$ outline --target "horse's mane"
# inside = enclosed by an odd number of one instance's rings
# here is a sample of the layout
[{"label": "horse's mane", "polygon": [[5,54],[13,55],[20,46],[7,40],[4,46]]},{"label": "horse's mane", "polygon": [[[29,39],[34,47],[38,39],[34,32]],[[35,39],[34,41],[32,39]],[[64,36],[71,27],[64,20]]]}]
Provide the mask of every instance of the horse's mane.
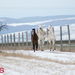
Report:
[{"label": "horse's mane", "polygon": [[54,33],[52,26],[51,26],[50,30],[49,28],[50,33]]},{"label": "horse's mane", "polygon": [[41,31],[45,34],[46,34],[44,30],[41,28]]},{"label": "horse's mane", "polygon": [[50,33],[47,35],[55,37],[55,39],[56,39],[54,31],[52,27],[52,25],[50,29],[49,28]]}]

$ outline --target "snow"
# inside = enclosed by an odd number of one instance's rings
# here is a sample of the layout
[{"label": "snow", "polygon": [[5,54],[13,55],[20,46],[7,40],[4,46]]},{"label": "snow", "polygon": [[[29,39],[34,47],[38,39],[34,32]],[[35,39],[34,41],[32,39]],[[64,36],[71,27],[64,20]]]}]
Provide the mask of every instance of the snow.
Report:
[{"label": "snow", "polygon": [[[75,53],[65,52],[56,51],[52,51],[50,52],[49,50],[41,51],[36,51],[34,54],[34,52],[30,50],[31,51],[27,50],[29,51],[20,50],[16,50],[15,52],[14,50],[14,53],[19,54],[27,55],[32,56],[38,57],[41,58],[46,58],[51,60],[54,61],[66,63],[71,63],[69,64],[75,63]],[[13,49],[11,52],[11,50],[7,51],[6,50],[2,50],[3,52],[12,53],[13,53]]]},{"label": "snow", "polygon": [[5,72],[2,74],[0,74],[1,75],[17,75],[15,74],[20,75],[75,75],[75,53],[69,52],[53,51],[46,50],[42,51],[37,51],[35,52],[31,50],[26,51],[28,50],[14,50],[16,51],[10,50],[0,50],[1,51],[7,53],[13,53],[14,51],[14,54],[23,54],[21,55],[32,57],[30,58],[14,57],[10,56],[12,57],[5,56],[7,57],[1,56],[0,57],[0,67],[3,67]]}]

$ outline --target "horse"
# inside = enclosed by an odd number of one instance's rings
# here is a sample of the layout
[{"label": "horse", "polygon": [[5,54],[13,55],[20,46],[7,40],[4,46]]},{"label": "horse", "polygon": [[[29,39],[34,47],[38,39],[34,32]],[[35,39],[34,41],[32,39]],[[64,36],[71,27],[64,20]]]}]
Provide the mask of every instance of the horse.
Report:
[{"label": "horse", "polygon": [[[49,34],[48,32],[47,37],[47,41],[49,42],[50,46],[50,50],[51,52],[51,48],[54,52],[56,38],[55,34],[51,25],[48,27]],[[52,43],[52,44],[51,45],[51,43]]]},{"label": "horse", "polygon": [[32,29],[31,38],[31,40],[33,44],[33,49],[35,53],[35,46],[37,51],[38,47],[38,36],[35,31],[35,29]]},{"label": "horse", "polygon": [[44,30],[41,28],[41,25],[42,24],[38,25],[38,33],[37,34],[39,39],[38,40],[38,44],[40,45],[40,49],[43,50],[45,38],[45,34],[46,34]]}]

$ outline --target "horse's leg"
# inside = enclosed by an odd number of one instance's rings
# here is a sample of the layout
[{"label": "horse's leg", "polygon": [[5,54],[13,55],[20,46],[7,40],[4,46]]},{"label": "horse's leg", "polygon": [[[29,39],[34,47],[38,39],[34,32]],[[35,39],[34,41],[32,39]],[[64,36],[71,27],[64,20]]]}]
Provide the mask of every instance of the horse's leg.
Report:
[{"label": "horse's leg", "polygon": [[39,42],[40,49],[41,51],[42,46],[41,39]]},{"label": "horse's leg", "polygon": [[52,48],[53,52],[55,47],[54,48],[55,45],[55,41],[53,39],[52,43],[53,41]]},{"label": "horse's leg", "polygon": [[38,42],[39,46],[39,49],[41,49],[41,44],[39,43],[41,43],[39,38]]},{"label": "horse's leg", "polygon": [[36,42],[36,51],[38,48],[38,42]]},{"label": "horse's leg", "polygon": [[50,52],[51,50],[51,41],[49,41],[50,45]]},{"label": "horse's leg", "polygon": [[33,49],[35,53],[35,43],[33,43]]},{"label": "horse's leg", "polygon": [[[54,42],[54,50],[56,50],[56,47]],[[55,43],[55,40],[54,41]]]},{"label": "horse's leg", "polygon": [[43,48],[42,43],[42,39],[40,42],[41,51],[42,49],[43,51],[42,46]]},{"label": "horse's leg", "polygon": [[42,40],[42,50],[45,50],[43,49],[44,47],[44,40]]}]

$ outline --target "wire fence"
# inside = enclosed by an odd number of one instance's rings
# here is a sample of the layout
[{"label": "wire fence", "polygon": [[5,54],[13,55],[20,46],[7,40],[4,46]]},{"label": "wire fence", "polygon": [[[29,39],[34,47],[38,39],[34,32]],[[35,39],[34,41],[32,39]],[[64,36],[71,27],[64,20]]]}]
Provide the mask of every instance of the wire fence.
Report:
[{"label": "wire fence", "polygon": [[[11,50],[17,50],[21,49],[19,50],[23,49],[28,50],[32,50],[31,34],[31,30],[30,32],[28,31],[23,32],[16,33],[1,35],[0,38],[0,49],[3,50],[8,50],[6,49]],[[57,39],[56,40],[56,45],[55,43],[56,49],[56,50],[65,51],[75,51],[75,40],[71,40],[70,37],[70,28],[68,24],[66,27],[66,28],[62,26],[58,27],[58,30],[57,32],[56,30],[57,28],[55,27],[53,28]],[[49,49],[51,48],[49,48],[50,46],[47,40],[47,34],[48,32],[46,28],[45,32],[46,30],[46,37],[45,41],[44,50]],[[67,39],[68,40],[63,40],[64,38],[65,36]],[[62,31],[65,30],[64,32]]]}]

